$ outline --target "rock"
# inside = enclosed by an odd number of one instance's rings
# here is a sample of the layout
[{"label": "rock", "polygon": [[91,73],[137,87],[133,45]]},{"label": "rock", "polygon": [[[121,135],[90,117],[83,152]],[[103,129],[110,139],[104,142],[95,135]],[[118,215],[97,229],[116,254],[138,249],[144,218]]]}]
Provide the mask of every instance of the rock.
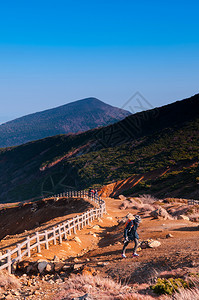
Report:
[{"label": "rock", "polygon": [[96,237],[96,234],[93,234],[93,237]]},{"label": "rock", "polygon": [[99,266],[103,266],[101,267],[108,265],[110,263],[108,262],[98,262],[97,265]]},{"label": "rock", "polygon": [[190,220],[188,216],[183,215],[179,215],[178,218],[180,220],[188,220],[189,221]]},{"label": "rock", "polygon": [[161,207],[162,208],[159,208],[151,212],[150,215],[156,219],[161,219],[161,218],[166,220],[167,219],[171,219],[171,217],[165,209]]},{"label": "rock", "polygon": [[76,236],[75,238],[74,236],[74,241],[78,243],[79,244],[81,244],[81,242],[80,238]]},{"label": "rock", "polygon": [[156,240],[155,240],[150,242],[149,241],[148,246],[151,248],[159,247],[161,244],[161,242]]},{"label": "rock", "polygon": [[25,273],[26,273],[28,268],[31,264],[31,262],[27,261],[23,260],[25,261],[21,261],[17,263],[17,269],[24,272]]},{"label": "rock", "polygon": [[77,270],[81,268],[82,266],[82,264],[75,264],[73,267],[74,270]]},{"label": "rock", "polygon": [[89,267],[85,265],[84,264],[81,274],[85,275],[94,276],[97,274],[95,269],[91,267]]},{"label": "rock", "polygon": [[59,262],[61,260],[55,255],[53,259],[53,262]]},{"label": "rock", "polygon": [[174,236],[173,235],[169,233],[169,234],[166,235],[166,238],[173,238]]},{"label": "rock", "polygon": [[35,290],[33,294],[35,295],[39,295],[41,293],[37,290]]},{"label": "rock", "polygon": [[71,266],[69,265],[64,265],[62,269],[63,271],[67,271],[71,269]]},{"label": "rock", "polygon": [[127,200],[126,199],[126,197],[122,195],[118,195],[120,196],[118,198],[123,201]]},{"label": "rock", "polygon": [[100,229],[100,226],[99,225],[95,225],[91,228],[96,230]]},{"label": "rock", "polygon": [[55,272],[59,272],[61,269],[62,271],[62,269],[64,265],[64,263],[62,262],[55,262],[54,265],[54,270]]},{"label": "rock", "polygon": [[46,262],[48,261],[41,261],[43,262],[39,262],[37,266],[39,273],[43,273],[48,263]]},{"label": "rock", "polygon": [[33,265],[29,265],[27,268],[27,273],[30,273],[32,271],[33,267]]},{"label": "rock", "polygon": [[47,263],[45,270],[48,272],[53,272],[54,268],[54,264],[50,263]]},{"label": "rock", "polygon": [[76,258],[74,260],[75,263],[79,262],[79,260],[80,259]]}]

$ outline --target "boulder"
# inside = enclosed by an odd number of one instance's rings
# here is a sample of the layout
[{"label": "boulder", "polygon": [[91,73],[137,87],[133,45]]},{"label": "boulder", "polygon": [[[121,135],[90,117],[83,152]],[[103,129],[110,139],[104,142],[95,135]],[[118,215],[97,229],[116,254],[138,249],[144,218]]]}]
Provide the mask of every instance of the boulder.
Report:
[{"label": "boulder", "polygon": [[185,220],[189,221],[190,220],[188,216],[183,215],[179,215],[178,218],[180,220]]},{"label": "boulder", "polygon": [[156,219],[166,219],[164,220],[168,219],[171,219],[170,215],[168,213],[164,208],[161,207],[151,212],[150,215]]},{"label": "boulder", "polygon": [[152,241],[148,243],[149,248],[152,248],[159,247],[161,244],[162,243],[156,240]]},{"label": "boulder", "polygon": [[41,261],[43,262],[39,262],[37,266],[37,268],[39,272],[39,273],[43,273],[48,263],[47,261]]}]

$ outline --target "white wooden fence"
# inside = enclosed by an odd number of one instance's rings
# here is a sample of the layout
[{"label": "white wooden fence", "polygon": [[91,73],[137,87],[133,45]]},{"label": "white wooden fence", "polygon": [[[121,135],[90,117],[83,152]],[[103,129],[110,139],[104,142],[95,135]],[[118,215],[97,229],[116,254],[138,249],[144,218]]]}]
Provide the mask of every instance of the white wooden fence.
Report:
[{"label": "white wooden fence", "polygon": [[12,250],[8,249],[6,253],[0,257],[0,270],[7,268],[9,273],[13,272],[12,271],[12,265],[16,262],[21,260],[24,255],[31,257],[31,250],[36,249],[39,254],[41,251],[41,245],[44,245],[46,249],[49,249],[49,243],[52,241],[55,246],[58,238],[59,243],[62,243],[62,239],[67,240],[67,235],[76,234],[77,230],[81,230],[84,226],[88,225],[95,219],[99,217],[102,218],[104,213],[106,213],[106,206],[104,201],[98,196],[93,195],[88,195],[88,191],[70,191],[68,192],[53,196],[55,199],[62,197],[80,197],[87,198],[93,201],[98,204],[98,208],[91,209],[69,220],[54,227],[50,230],[46,230],[43,232],[36,232],[33,237],[28,236],[24,242],[20,243]]}]

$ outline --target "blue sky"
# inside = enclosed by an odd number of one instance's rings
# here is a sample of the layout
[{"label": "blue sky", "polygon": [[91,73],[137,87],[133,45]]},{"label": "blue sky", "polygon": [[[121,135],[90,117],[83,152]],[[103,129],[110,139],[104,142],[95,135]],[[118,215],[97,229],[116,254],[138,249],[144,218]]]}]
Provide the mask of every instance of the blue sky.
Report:
[{"label": "blue sky", "polygon": [[199,20],[198,16],[199,4],[195,1],[108,1],[67,1],[33,0],[20,1],[9,0],[0,2],[0,96],[1,102],[0,123],[30,113],[61,105],[73,101],[91,96],[98,98],[112,105],[120,107],[138,90],[149,101],[152,106],[159,106],[188,97],[199,92],[198,86],[199,78]]}]

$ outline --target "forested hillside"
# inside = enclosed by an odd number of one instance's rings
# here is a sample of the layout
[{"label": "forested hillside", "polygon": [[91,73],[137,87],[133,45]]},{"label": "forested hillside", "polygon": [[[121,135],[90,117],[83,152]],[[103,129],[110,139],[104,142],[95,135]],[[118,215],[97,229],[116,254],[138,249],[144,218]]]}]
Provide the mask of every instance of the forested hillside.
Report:
[{"label": "forested hillside", "polygon": [[137,185],[127,190],[126,194],[150,193],[159,196],[174,196],[199,199],[198,185],[199,181],[199,169],[198,165],[199,157],[199,94],[195,96],[172,104],[130,116],[115,124],[76,135],[60,135],[25,144],[21,146],[1,150],[0,159],[0,202],[17,201],[58,193],[68,189],[76,189],[87,188],[91,186],[99,187],[112,182],[127,178],[135,174],[149,174],[153,171],[154,176],[144,176]]}]

